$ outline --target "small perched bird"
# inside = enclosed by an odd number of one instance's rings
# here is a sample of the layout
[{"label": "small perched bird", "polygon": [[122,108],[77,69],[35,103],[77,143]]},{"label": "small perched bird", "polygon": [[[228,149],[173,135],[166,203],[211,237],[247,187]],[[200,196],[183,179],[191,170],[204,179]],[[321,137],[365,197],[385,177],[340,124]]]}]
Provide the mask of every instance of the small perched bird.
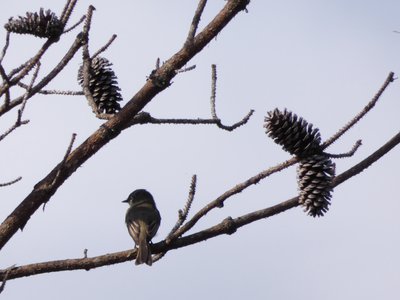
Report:
[{"label": "small perched bird", "polygon": [[152,258],[149,243],[156,233],[160,225],[161,217],[152,195],[146,189],[137,189],[129,195],[128,199],[123,201],[130,205],[126,213],[126,217],[125,219],[129,234],[133,239],[138,249],[137,255],[135,263],[137,265],[145,263],[150,266],[152,265]]}]

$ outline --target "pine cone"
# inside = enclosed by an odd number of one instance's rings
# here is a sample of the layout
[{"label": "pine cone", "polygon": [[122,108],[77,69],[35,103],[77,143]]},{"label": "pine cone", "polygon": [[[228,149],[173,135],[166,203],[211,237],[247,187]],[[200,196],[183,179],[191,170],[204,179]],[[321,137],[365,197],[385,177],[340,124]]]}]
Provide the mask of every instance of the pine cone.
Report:
[{"label": "pine cone", "polygon": [[35,13],[29,12],[26,13],[26,17],[22,17],[20,16],[16,19],[10,18],[8,22],[4,26],[7,31],[16,33],[21,34],[30,34],[42,38],[59,38],[63,31],[63,25],[55,14],[49,10],[45,11],[41,8],[38,14],[36,11]]},{"label": "pine cone", "polygon": [[[121,109],[120,105],[118,102],[122,100],[122,97],[120,93],[120,89],[117,84],[117,78],[113,70],[110,67],[113,65],[106,58],[100,57],[96,57],[91,60],[91,64],[89,74],[89,89],[93,97],[98,110],[101,113],[113,114]],[[83,86],[83,67],[81,66],[78,72],[78,81],[81,86]]]},{"label": "pine cone", "polygon": [[298,185],[300,193],[299,198],[299,202],[304,207],[304,211],[309,215],[314,217],[318,216],[319,217],[324,215],[328,211],[330,203],[332,189],[331,184],[333,178],[335,174],[335,165],[327,155],[323,154],[318,154],[301,160],[298,169]]},{"label": "pine cone", "polygon": [[302,118],[293,113],[288,111],[285,109],[283,112],[276,108],[275,110],[268,112],[265,122],[266,133],[278,144],[282,146],[284,150],[289,152],[290,154],[299,156],[300,157],[306,157],[315,154],[322,153],[320,132],[318,128],[313,129],[313,125],[309,123]]}]

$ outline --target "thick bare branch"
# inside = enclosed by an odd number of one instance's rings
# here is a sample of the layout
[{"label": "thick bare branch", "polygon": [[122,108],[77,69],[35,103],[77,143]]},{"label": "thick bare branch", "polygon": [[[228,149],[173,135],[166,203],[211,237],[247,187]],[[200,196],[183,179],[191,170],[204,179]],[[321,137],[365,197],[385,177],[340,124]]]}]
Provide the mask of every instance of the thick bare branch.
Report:
[{"label": "thick bare branch", "polygon": [[339,175],[334,178],[333,186],[337,186],[348,179],[360,173],[364,170],[370,166],[379,159],[400,143],[400,131],[392,138],[386,143],[376,151],[356,165]]}]

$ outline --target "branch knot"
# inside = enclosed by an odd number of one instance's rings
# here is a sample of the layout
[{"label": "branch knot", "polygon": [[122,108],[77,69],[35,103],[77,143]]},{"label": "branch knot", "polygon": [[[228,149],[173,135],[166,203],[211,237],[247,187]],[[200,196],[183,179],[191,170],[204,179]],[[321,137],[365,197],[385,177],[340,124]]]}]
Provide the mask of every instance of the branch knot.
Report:
[{"label": "branch knot", "polygon": [[224,229],[224,232],[229,235],[234,234],[237,230],[237,226],[235,222],[232,218],[233,217],[227,217],[227,218],[223,220],[222,225]]}]

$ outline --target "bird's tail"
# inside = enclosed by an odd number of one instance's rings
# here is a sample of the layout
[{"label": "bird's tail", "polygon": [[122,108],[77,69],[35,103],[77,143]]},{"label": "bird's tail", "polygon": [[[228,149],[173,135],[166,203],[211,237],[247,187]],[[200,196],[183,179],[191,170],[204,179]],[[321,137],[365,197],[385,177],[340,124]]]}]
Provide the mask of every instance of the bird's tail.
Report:
[{"label": "bird's tail", "polygon": [[150,266],[152,265],[152,258],[150,248],[147,239],[147,230],[142,230],[144,229],[148,229],[146,228],[141,229],[139,233],[139,239],[137,256],[135,262],[136,265],[139,265],[145,263]]}]

